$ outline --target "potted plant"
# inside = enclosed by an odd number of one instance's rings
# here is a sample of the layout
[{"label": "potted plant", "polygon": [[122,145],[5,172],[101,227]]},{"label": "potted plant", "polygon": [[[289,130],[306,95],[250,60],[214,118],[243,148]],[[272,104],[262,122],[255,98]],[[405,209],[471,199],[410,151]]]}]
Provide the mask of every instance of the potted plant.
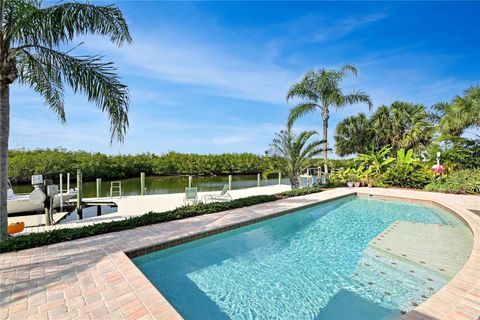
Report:
[{"label": "potted plant", "polygon": [[367,181],[367,186],[371,188],[371,186],[372,188],[374,184],[374,180],[371,178],[370,177]]},{"label": "potted plant", "polygon": [[361,184],[359,177],[357,175],[353,175],[352,180],[355,187],[360,187],[360,182]]},{"label": "potted plant", "polygon": [[357,176],[353,173],[350,173],[348,176],[347,182],[347,186],[350,188],[354,186],[356,181],[358,181],[358,180]]}]

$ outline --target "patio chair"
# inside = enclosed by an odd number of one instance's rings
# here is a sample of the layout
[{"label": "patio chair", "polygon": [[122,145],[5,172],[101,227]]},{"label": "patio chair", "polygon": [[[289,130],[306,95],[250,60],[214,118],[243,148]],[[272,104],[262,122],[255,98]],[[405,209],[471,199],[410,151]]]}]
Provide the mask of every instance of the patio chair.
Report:
[{"label": "patio chair", "polygon": [[229,187],[228,185],[224,185],[222,191],[221,190],[220,194],[212,195],[206,195],[203,197],[205,202],[210,201],[228,201],[232,200],[232,198],[228,191],[229,191]]},{"label": "patio chair", "polygon": [[185,192],[184,203],[187,204],[196,204],[201,202],[198,198],[197,191],[197,187],[187,187],[186,189],[185,187]]}]

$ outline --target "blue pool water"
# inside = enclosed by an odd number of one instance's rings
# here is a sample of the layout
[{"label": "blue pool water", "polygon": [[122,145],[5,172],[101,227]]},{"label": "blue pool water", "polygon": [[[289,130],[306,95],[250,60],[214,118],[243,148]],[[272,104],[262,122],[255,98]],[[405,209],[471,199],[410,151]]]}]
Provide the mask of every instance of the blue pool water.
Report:
[{"label": "blue pool water", "polygon": [[405,203],[348,197],[248,226],[132,259],[138,267],[185,319],[317,319],[354,320],[397,319],[403,311],[411,310],[444,285],[449,280],[425,270],[415,269],[415,273],[407,272],[414,267],[403,260],[392,264],[392,257],[380,256],[368,248],[368,243],[392,223],[398,220],[426,223],[443,224],[464,228],[452,215],[436,208]]}]

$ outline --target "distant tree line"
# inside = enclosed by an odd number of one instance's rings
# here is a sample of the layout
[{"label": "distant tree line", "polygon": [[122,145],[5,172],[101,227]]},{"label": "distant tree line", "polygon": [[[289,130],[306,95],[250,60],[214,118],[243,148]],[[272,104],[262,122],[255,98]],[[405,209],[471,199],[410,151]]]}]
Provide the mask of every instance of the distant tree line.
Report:
[{"label": "distant tree line", "polygon": [[[216,175],[239,174],[253,174],[262,173],[272,168],[280,170],[281,161],[278,157],[262,156],[250,153],[232,153],[203,155],[199,154],[188,154],[173,152],[158,155],[151,153],[147,153],[132,155],[110,155],[81,151],[70,151],[60,148],[54,149],[37,149],[33,150],[17,149],[9,151],[9,179],[18,183],[29,183],[31,175],[36,174],[56,175],[60,173],[75,173],[77,169],[81,169],[85,180],[92,180],[96,178],[111,179],[138,177],[142,171],[148,175]],[[348,161],[342,160],[331,160],[331,166],[341,166]],[[319,166],[322,161],[318,161]],[[316,161],[312,162],[317,165]]]}]

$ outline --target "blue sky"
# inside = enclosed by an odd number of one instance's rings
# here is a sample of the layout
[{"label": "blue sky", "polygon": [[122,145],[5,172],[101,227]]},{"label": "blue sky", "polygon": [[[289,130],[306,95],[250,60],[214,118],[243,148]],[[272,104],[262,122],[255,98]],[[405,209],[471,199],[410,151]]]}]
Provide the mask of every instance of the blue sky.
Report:
[{"label": "blue sky", "polygon": [[[11,95],[11,148],[37,148],[61,146],[71,150],[98,151],[111,154],[149,152],[160,153],[170,151],[205,153],[240,152],[263,153],[276,132],[284,127],[291,104],[286,103],[285,94],[291,84],[299,80],[306,71],[315,68],[337,68],[345,64],[354,64],[359,70],[358,78],[348,77],[343,86],[345,90],[360,89],[370,94],[375,107],[398,100],[421,103],[429,106],[436,102],[447,101],[471,85],[480,83],[480,2],[164,2],[118,1],[119,6],[128,20],[134,43],[117,48],[105,39],[94,37],[83,38],[84,44],[73,52],[77,54],[101,54],[117,65],[119,74],[131,92],[130,125],[124,144],[109,144],[108,119],[83,97],[66,92],[67,125],[62,125],[31,89],[15,85]],[[358,104],[333,112],[330,121],[329,140],[332,144],[335,125],[348,115],[369,111],[366,106]],[[313,129],[321,131],[320,113],[314,113],[300,120],[295,126],[296,130]]]}]

